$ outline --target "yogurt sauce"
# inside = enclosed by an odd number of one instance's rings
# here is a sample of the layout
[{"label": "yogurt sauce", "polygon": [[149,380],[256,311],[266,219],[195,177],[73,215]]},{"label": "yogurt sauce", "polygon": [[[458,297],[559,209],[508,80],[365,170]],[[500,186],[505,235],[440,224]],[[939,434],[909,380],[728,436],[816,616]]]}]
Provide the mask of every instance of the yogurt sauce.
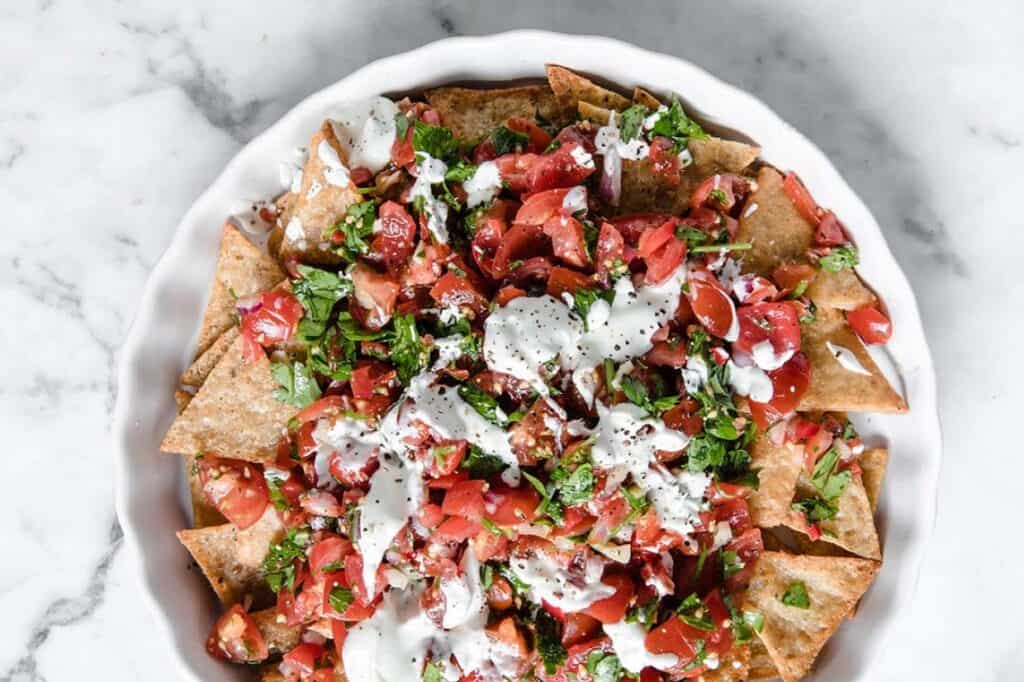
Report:
[{"label": "yogurt sauce", "polygon": [[872,376],[871,372],[867,370],[850,349],[834,344],[830,341],[826,341],[826,346],[829,352],[844,369],[853,373],[868,376]]},{"label": "yogurt sauce", "polygon": [[645,647],[646,629],[639,623],[628,623],[623,620],[616,623],[604,624],[604,631],[611,640],[614,649],[624,669],[633,673],[639,673],[646,667],[652,667],[662,671],[670,669],[679,662],[678,657],[671,653],[653,654]]},{"label": "yogurt sauce", "polygon": [[398,113],[398,107],[390,99],[380,96],[349,104],[330,113],[334,131],[346,155],[350,167],[365,167],[374,174],[385,167],[390,160],[391,148],[396,135],[395,117]]}]

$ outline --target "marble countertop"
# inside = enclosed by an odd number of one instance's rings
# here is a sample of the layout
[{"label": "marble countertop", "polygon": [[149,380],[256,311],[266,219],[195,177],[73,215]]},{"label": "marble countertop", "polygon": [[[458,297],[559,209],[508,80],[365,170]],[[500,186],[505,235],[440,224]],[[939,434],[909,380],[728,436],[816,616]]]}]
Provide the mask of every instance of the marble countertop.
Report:
[{"label": "marble countertop", "polygon": [[[1024,153],[1024,97],[1017,86],[1024,61],[1024,8],[1000,1],[879,3],[671,2],[303,2],[155,2],[12,0],[0,8],[0,203],[6,212],[0,279],[0,348],[7,359],[0,391],[0,417],[7,439],[0,513],[4,560],[0,566],[0,681],[169,679],[169,657],[156,637],[124,553],[112,503],[109,422],[119,346],[134,313],[142,285],[187,207],[243,144],[308,94],[375,58],[451,35],[487,33],[523,27],[608,35],[689,59],[758,96],[822,147],[875,213],[918,296],[938,371],[946,443],[937,524],[914,601],[882,655],[884,679],[1024,679],[1024,640],[1019,623],[1024,591],[1006,587],[1024,556],[1015,534],[1024,479],[1014,474],[1019,449],[1003,440],[1024,399],[1022,363],[1013,359],[1024,288],[1016,273],[1024,246],[1024,221],[1018,208]],[[995,335],[994,320],[1010,326]]]}]

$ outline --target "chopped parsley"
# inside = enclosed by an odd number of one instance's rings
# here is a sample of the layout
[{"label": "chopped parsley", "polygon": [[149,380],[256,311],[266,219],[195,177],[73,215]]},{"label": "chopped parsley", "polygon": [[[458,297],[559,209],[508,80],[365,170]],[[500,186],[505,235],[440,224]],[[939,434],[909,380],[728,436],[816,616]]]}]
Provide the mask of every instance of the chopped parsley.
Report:
[{"label": "chopped parsley", "polygon": [[478,166],[460,160],[448,168],[445,175],[445,182],[464,182],[470,179],[476,172]]},{"label": "chopped parsley", "polygon": [[582,321],[585,331],[589,331],[587,317],[592,306],[599,300],[604,300],[610,304],[614,299],[614,290],[604,290],[589,288],[579,288],[573,294],[573,308]]},{"label": "chopped parsley", "polygon": [[832,249],[829,255],[819,258],[818,263],[819,267],[824,270],[833,273],[837,273],[846,268],[853,268],[858,264],[859,260],[857,250],[851,246],[840,246]]},{"label": "chopped parsley", "polygon": [[472,478],[487,478],[504,470],[506,466],[505,461],[496,455],[486,453],[478,447],[474,445],[470,445],[468,451],[461,464],[461,468],[467,470]]},{"label": "chopped parsley", "polygon": [[677,98],[673,98],[671,105],[667,111],[661,112],[649,133],[653,136],[661,136],[672,140],[679,150],[685,148],[689,139],[707,139],[708,135],[703,130],[699,124],[687,116]]},{"label": "chopped parsley", "polygon": [[271,363],[271,374],[280,386],[272,393],[278,401],[300,408],[306,407],[320,397],[321,392],[310,367],[303,363],[296,361],[290,365],[286,363]]},{"label": "chopped parsley", "polygon": [[390,359],[396,367],[399,378],[403,383],[407,383],[413,376],[417,375],[426,364],[429,359],[429,349],[423,342],[416,327],[415,317],[411,314],[395,316],[393,322],[394,330],[391,335],[390,344]]},{"label": "chopped parsley", "polygon": [[417,120],[414,124],[413,141],[413,147],[416,152],[421,152],[437,159],[444,160],[449,160],[456,156],[458,149],[458,143],[454,138],[451,129],[441,126],[434,126]]},{"label": "chopped parsley", "polygon": [[656,623],[659,600],[655,598],[643,604],[638,604],[630,608],[627,612],[625,619],[627,623],[638,623],[648,629]]},{"label": "chopped parsley", "polygon": [[354,596],[352,590],[340,586],[336,586],[332,588],[328,598],[330,606],[339,614],[344,613],[354,601]]},{"label": "chopped parsley", "polygon": [[529,138],[526,134],[512,130],[505,126],[499,126],[490,134],[490,140],[494,147],[496,155],[500,156],[504,154],[521,151],[529,144]]},{"label": "chopped parsley", "polygon": [[732,550],[723,550],[721,554],[723,573],[724,577],[729,577],[738,573],[744,569],[746,565],[739,557],[738,553]]},{"label": "chopped parsley", "polygon": [[496,399],[471,382],[467,382],[460,385],[458,389],[459,396],[484,418],[491,423],[497,426],[504,427],[508,425],[509,421],[507,416],[501,409]]},{"label": "chopped parsley", "polygon": [[837,471],[839,460],[839,454],[835,448],[830,448],[818,461],[815,466],[811,478],[811,482],[824,499],[831,501],[838,499],[843,493],[852,479],[852,474],[850,470]]},{"label": "chopped parsley", "polygon": [[561,638],[557,621],[544,608],[538,608],[536,613],[535,632],[535,640],[537,652],[544,666],[546,674],[553,675],[567,658],[567,652],[561,643]]},{"label": "chopped parsley", "polygon": [[642,135],[644,119],[648,116],[648,109],[642,105],[636,104],[623,111],[619,116],[619,121],[620,137],[624,142],[628,142]]},{"label": "chopped parsley", "polygon": [[664,396],[652,399],[647,385],[640,380],[632,376],[624,376],[621,382],[621,388],[628,400],[642,408],[653,416],[659,416],[679,403],[679,395]]},{"label": "chopped parsley", "polygon": [[280,542],[271,546],[261,566],[261,571],[268,585],[273,592],[277,593],[282,589],[290,590],[294,589],[295,571],[295,561],[304,559],[306,547],[310,544],[310,533],[308,528],[290,529]]},{"label": "chopped parsley", "polygon": [[810,608],[810,599],[804,582],[797,581],[789,585],[785,592],[781,598],[782,603],[795,608],[806,609]]},{"label": "chopped parsley", "polygon": [[589,653],[586,660],[585,665],[587,671],[594,682],[619,682],[626,676],[626,672],[622,667],[621,663],[616,655],[599,650],[594,650]]},{"label": "chopped parsley", "polygon": [[374,223],[376,219],[376,202],[371,200],[357,203],[349,206],[344,217],[336,224],[324,231],[324,238],[334,244],[333,235],[339,233],[343,235],[342,244],[333,246],[347,261],[354,262],[358,256],[368,253],[370,247],[367,240],[372,236]]},{"label": "chopped parsley", "polygon": [[292,288],[295,295],[305,310],[305,318],[317,325],[325,325],[337,301],[352,293],[353,287],[351,280],[338,274],[305,265],[298,265],[298,270],[302,278],[292,282]]}]

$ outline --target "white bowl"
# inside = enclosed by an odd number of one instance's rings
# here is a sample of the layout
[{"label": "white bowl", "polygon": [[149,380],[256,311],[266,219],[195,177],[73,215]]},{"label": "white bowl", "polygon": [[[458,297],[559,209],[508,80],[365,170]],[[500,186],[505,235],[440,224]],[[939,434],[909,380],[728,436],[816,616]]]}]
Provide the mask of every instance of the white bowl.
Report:
[{"label": "white bowl", "polygon": [[860,274],[885,298],[896,331],[887,349],[891,377],[902,387],[912,412],[904,417],[871,416],[859,422],[867,436],[889,443],[891,458],[879,515],[885,563],[853,622],[846,623],[819,660],[817,678],[833,680],[875,679],[870,666],[888,631],[913,594],[924,547],[932,531],[941,448],[933,367],[913,294],[872,215],[819,149],[756,99],[684,61],[602,37],[574,36],[535,31],[518,31],[491,36],[451,38],[375,62],[310,97],[242,149],[184,217],[172,241],[149,278],[138,313],[122,350],[114,422],[117,509],[129,551],[139,569],[142,590],[157,619],[156,636],[167,641],[185,678],[213,682],[242,679],[245,670],[215,662],[204,652],[204,640],[219,608],[202,575],[189,568],[190,559],[173,534],[189,522],[180,493],[183,479],[180,457],[159,452],[160,439],[176,413],[173,394],[180,373],[190,360],[215,264],[221,224],[242,200],[271,197],[279,191],[278,162],[289,159],[294,148],[305,144],[328,110],[339,103],[382,93],[413,92],[452,81],[494,81],[543,76],[544,63],[556,63],[588,72],[629,88],[638,84],[657,94],[678,93],[703,120],[741,132],[762,146],[762,157],[781,168],[797,170],[821,204],[833,208],[851,232],[861,252]]}]

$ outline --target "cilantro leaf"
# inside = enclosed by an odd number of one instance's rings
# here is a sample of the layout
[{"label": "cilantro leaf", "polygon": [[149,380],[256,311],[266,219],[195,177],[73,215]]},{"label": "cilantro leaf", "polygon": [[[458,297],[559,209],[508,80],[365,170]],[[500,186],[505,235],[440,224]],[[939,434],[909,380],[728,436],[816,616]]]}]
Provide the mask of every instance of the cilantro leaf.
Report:
[{"label": "cilantro leaf", "polygon": [[838,512],[838,507],[835,503],[816,497],[810,497],[791,504],[791,508],[798,512],[803,514],[807,522],[812,525],[817,523],[835,518]]},{"label": "cilantro leaf", "polygon": [[738,553],[732,550],[723,550],[721,554],[723,573],[724,577],[729,577],[738,573],[744,569],[746,565],[739,557]]},{"label": "cilantro leaf", "polygon": [[495,398],[488,394],[471,382],[467,382],[459,386],[458,391],[460,397],[489,422],[498,426],[504,427],[508,424],[508,420]]},{"label": "cilantro leaf", "polygon": [[787,589],[781,598],[782,603],[795,608],[806,609],[810,608],[810,600],[804,582],[797,581],[789,585]]},{"label": "cilantro leaf", "polygon": [[391,360],[396,367],[399,378],[403,383],[407,383],[414,376],[419,373],[426,364],[429,358],[429,350],[422,340],[416,327],[415,317],[411,314],[395,316],[393,322],[394,329],[390,339]]},{"label": "cilantro leaf", "polygon": [[836,273],[845,268],[853,268],[858,264],[859,260],[856,248],[849,246],[842,246],[833,248],[830,254],[822,257],[817,261],[820,268],[829,272]]},{"label": "cilantro leaf", "polygon": [[624,142],[628,142],[640,136],[642,132],[643,123],[648,114],[648,110],[644,105],[636,104],[628,108],[619,115],[619,121],[620,137]]},{"label": "cilantro leaf", "polygon": [[445,176],[445,182],[464,182],[470,179],[476,172],[477,166],[461,160],[447,169]]},{"label": "cilantro leaf", "polygon": [[437,159],[444,160],[452,159],[458,151],[458,144],[454,138],[451,129],[441,126],[433,126],[416,120],[413,135],[413,147],[415,151],[425,153]]},{"label": "cilantro leaf", "polygon": [[334,244],[334,234],[340,233],[343,237],[342,243],[334,247],[346,261],[354,262],[359,255],[363,255],[369,252],[369,244],[367,240],[372,236],[374,223],[376,218],[376,202],[371,200],[359,202],[348,207],[345,216],[335,225],[324,232],[324,239]]},{"label": "cilantro leaf", "polygon": [[623,392],[630,401],[639,406],[653,416],[659,416],[676,405],[679,401],[679,396],[664,396],[653,400],[650,396],[648,387],[640,380],[632,376],[627,376],[622,378],[621,387]]},{"label": "cilantro leaf", "polygon": [[703,130],[700,125],[687,116],[677,98],[673,98],[671,106],[658,117],[651,130],[651,136],[662,136],[673,140],[678,148],[684,148],[689,139],[707,139],[707,135]]},{"label": "cilantro leaf", "polygon": [[536,647],[539,656],[544,665],[545,671],[552,676],[565,661],[568,653],[561,643],[558,622],[545,609],[539,608],[536,613],[535,633]]},{"label": "cilantro leaf", "polygon": [[586,660],[585,665],[587,671],[594,682],[619,682],[624,678],[626,674],[618,658],[615,654],[609,653],[599,650],[594,650],[589,653]]},{"label": "cilantro leaf", "polygon": [[592,465],[588,462],[578,466],[559,486],[559,496],[562,503],[569,507],[580,505],[592,498],[595,482]]},{"label": "cilantro leaf", "polygon": [[306,407],[320,397],[321,391],[309,367],[303,363],[297,361],[290,365],[283,363],[272,363],[271,368],[272,377],[278,382],[279,386],[274,392],[274,397],[279,401],[300,408]]},{"label": "cilantro leaf", "polygon": [[833,501],[839,498],[851,481],[852,475],[849,470],[836,472],[839,461],[839,454],[835,448],[830,448],[818,461],[815,466],[811,478],[811,482],[825,500]]},{"label": "cilantro leaf", "polygon": [[529,137],[525,134],[512,130],[505,126],[500,126],[491,133],[490,138],[495,150],[497,156],[509,153],[520,151],[528,145],[529,141]]},{"label": "cilantro leaf", "polygon": [[487,478],[500,472],[506,468],[506,464],[501,458],[496,455],[486,453],[478,447],[474,445],[470,445],[467,453],[460,466],[463,469],[467,470],[472,478]]},{"label": "cilantro leaf", "polygon": [[396,137],[403,140],[406,136],[410,125],[410,120],[405,113],[400,112],[395,115],[396,133]]},{"label": "cilantro leaf", "polygon": [[585,331],[589,331],[589,327],[587,317],[592,306],[599,300],[604,300],[610,304],[614,299],[614,290],[601,290],[597,289],[579,288],[573,294],[573,309],[582,320]]},{"label": "cilantro leaf", "polygon": [[343,613],[347,610],[354,600],[353,590],[339,586],[334,586],[328,597],[330,606],[338,613]]},{"label": "cilantro leaf", "polygon": [[345,296],[351,294],[353,287],[351,280],[334,273],[305,265],[299,265],[298,270],[302,279],[292,281],[292,288],[295,295],[302,305],[306,312],[306,316],[315,323],[325,322],[331,314],[334,304]]}]

